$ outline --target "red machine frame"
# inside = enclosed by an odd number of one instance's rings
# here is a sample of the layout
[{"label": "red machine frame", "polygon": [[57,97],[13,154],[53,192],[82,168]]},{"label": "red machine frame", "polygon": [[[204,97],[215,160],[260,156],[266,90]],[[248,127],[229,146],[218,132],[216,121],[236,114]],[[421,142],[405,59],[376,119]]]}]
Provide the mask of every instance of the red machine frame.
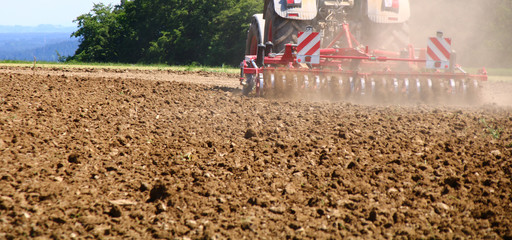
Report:
[{"label": "red machine frame", "polygon": [[[411,45],[407,46],[407,50],[408,56],[401,57],[401,53],[376,50],[370,51],[367,45],[363,50],[353,45],[361,46],[355,37],[350,32],[348,23],[344,23],[342,31],[328,44],[326,48],[320,49],[320,64],[310,64],[306,67],[302,64],[297,63],[296,45],[286,44],[284,54],[261,53],[261,56],[255,55],[247,55],[241,66],[241,72],[240,81],[243,82],[246,74],[253,74],[258,77],[261,73],[270,72],[311,74],[323,76],[333,75],[345,77],[357,77],[366,78],[370,76],[385,76],[398,78],[423,79],[451,79],[455,80],[474,79],[481,81],[487,81],[488,77],[485,68],[479,70],[478,74],[473,75],[467,73],[458,65],[453,62],[450,70],[428,70],[424,68],[426,61],[426,49],[416,49]],[[334,44],[344,36],[348,46],[345,48],[333,48]],[[362,69],[371,69],[372,71],[367,72],[351,69],[350,65],[353,60],[358,61],[358,66]],[[259,95],[260,81],[255,81],[257,95]],[[406,70],[398,71],[394,69],[404,69],[404,63]],[[265,48],[261,44],[258,48]],[[454,72],[457,70],[461,72]]]}]

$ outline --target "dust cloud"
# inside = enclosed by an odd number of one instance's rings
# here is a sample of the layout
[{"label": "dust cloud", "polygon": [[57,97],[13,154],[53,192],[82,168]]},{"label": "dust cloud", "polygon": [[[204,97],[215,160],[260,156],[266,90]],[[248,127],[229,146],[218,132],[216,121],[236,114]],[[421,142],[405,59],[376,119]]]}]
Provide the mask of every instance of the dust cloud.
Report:
[{"label": "dust cloud", "polygon": [[[444,36],[452,38],[452,48],[457,54],[457,63],[467,70],[467,68],[512,68],[512,61],[510,55],[506,53],[506,46],[497,47],[496,40],[511,39],[509,31],[498,30],[507,28],[500,17],[499,8],[505,4],[512,4],[512,1],[496,0],[410,0],[411,6],[410,33],[411,41],[415,47],[425,48],[429,37],[434,36],[438,30],[444,32]],[[510,93],[512,77],[505,76],[495,79],[490,69],[490,81],[482,83],[481,104],[494,104],[502,106],[512,106],[512,97]],[[470,73],[475,73],[473,69]]]},{"label": "dust cloud", "polygon": [[496,36],[492,36],[492,27],[497,19],[497,7],[500,0],[489,0],[485,1],[477,0],[410,0],[411,6],[410,33],[412,43],[417,47],[426,47],[428,37],[435,36],[436,32],[440,31],[444,32],[444,36],[452,38],[452,47],[457,53],[457,62],[463,66],[472,67],[487,67],[500,64],[499,58],[502,58],[500,49],[489,48],[489,43]]}]

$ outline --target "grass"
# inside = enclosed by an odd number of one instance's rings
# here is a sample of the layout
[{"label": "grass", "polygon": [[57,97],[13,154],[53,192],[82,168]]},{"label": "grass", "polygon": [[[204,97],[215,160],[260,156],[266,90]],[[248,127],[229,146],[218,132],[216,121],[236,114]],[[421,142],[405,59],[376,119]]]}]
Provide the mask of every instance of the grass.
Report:
[{"label": "grass", "polygon": [[[113,63],[90,63],[72,62],[68,63],[52,62],[37,62],[36,67],[47,68],[96,68],[119,69],[149,70],[160,70],[165,71],[169,70],[178,71],[190,71],[195,72],[199,71],[206,72],[238,73],[239,73],[240,69],[229,66],[222,66],[216,67],[208,66],[204,66],[194,63],[189,65],[177,66],[171,66],[163,64],[135,64]],[[0,66],[30,67],[33,67],[34,63],[30,61],[20,61],[4,60],[0,62]]]},{"label": "grass", "polygon": [[512,69],[510,68],[492,68],[488,70],[487,70],[489,75],[496,76],[506,76],[511,77],[512,75]]},{"label": "grass", "polygon": [[499,139],[500,137],[500,135],[503,129],[498,127],[493,127],[487,124],[486,120],[483,118],[482,117],[479,121],[483,124],[487,131],[490,136],[494,139]]},{"label": "grass", "polygon": [[[486,68],[489,78],[490,81],[512,81],[512,68]],[[464,70],[471,74],[475,74],[482,68],[464,68]]]},{"label": "grass", "polygon": [[[237,74],[240,70],[238,68],[230,66],[203,66],[197,63],[193,63],[188,65],[175,66],[171,66],[163,64],[135,64],[113,63],[92,63],[70,62],[66,63],[54,62],[37,62],[36,67],[49,68],[96,68],[119,69],[151,70],[155,70],[168,71],[166,70],[179,71],[204,72],[216,72]],[[487,69],[490,81],[512,81],[512,68],[489,68]],[[4,60],[0,62],[0,66],[33,67],[33,61],[22,61]],[[465,68],[466,72],[473,74],[477,72],[478,68]]]}]

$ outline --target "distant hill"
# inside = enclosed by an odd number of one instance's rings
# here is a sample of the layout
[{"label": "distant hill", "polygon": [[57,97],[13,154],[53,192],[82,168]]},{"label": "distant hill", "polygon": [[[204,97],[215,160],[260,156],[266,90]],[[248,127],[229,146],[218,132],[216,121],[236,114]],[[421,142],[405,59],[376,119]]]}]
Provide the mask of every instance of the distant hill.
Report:
[{"label": "distant hill", "polygon": [[77,30],[76,27],[61,26],[55,25],[49,25],[27,26],[6,26],[0,25],[0,33],[71,33]]},{"label": "distant hill", "polygon": [[79,43],[78,39],[69,37],[76,28],[72,27],[65,27],[50,25],[40,25],[36,27],[12,26],[0,26],[0,60],[19,60],[32,61],[35,56],[38,61],[58,61],[58,56],[57,52],[62,56],[69,56],[73,55],[78,47]]}]

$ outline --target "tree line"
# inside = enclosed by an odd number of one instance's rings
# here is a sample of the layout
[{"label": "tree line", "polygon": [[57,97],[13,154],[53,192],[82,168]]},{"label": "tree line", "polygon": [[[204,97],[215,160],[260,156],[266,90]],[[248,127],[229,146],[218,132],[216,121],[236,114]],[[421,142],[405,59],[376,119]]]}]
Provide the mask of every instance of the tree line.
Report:
[{"label": "tree line", "polygon": [[159,63],[174,65],[192,64],[193,63],[216,66],[224,64],[237,65],[243,57],[245,46],[245,40],[250,21],[250,16],[263,10],[263,0],[135,0],[131,1],[123,0],[117,6],[96,4],[91,11],[76,18],[78,30],[71,35],[79,38],[81,42],[75,54],[69,60],[85,62]]}]

